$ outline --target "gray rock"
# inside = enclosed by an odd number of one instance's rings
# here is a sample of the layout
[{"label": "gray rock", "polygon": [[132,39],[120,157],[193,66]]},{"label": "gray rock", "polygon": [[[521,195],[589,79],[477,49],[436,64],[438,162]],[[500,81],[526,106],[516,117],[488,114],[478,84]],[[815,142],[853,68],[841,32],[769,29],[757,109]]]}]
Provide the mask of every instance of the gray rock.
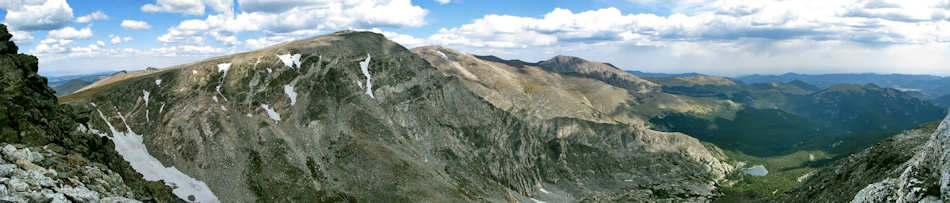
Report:
[{"label": "gray rock", "polygon": [[44,174],[48,171],[46,169],[29,161],[24,159],[21,159],[16,161],[17,165],[24,169],[25,170],[30,171],[34,171],[42,173],[40,174]]},{"label": "gray rock", "polygon": [[17,168],[17,166],[13,164],[4,164],[0,165],[0,177],[8,177],[12,176]]},{"label": "gray rock", "polygon": [[64,186],[61,188],[57,188],[56,191],[62,193],[77,202],[95,202],[99,201],[99,193],[95,191],[92,191],[84,187],[78,187]]},{"label": "gray rock", "polygon": [[24,181],[31,185],[35,186],[50,187],[56,186],[56,181],[48,177],[37,171],[29,171],[28,174],[27,178],[24,179]]},{"label": "gray rock", "polygon": [[30,152],[30,161],[36,163],[34,162],[39,162],[43,160],[45,158],[41,153],[33,151],[34,152]]},{"label": "gray rock", "polygon": [[52,200],[49,202],[54,203],[67,203],[70,201],[61,193],[53,193],[49,196]]},{"label": "gray rock", "polygon": [[30,157],[30,153],[29,149],[26,148],[14,150],[10,151],[5,147],[3,151],[4,154],[7,159],[7,160],[14,161],[22,160],[31,161]]},{"label": "gray rock", "polygon": [[100,203],[140,203],[140,201],[123,197],[108,197],[100,200]]},{"label": "gray rock", "polygon": [[22,181],[24,180],[14,178],[6,182],[6,186],[12,191],[19,192],[26,192],[29,186],[26,182]]},{"label": "gray rock", "polygon": [[24,203],[28,202],[26,198],[24,196],[17,194],[10,194],[12,195],[8,195],[0,196],[0,202],[9,202]]},{"label": "gray rock", "polygon": [[29,202],[48,202],[53,199],[47,195],[37,191],[34,191],[30,192],[25,195]]},{"label": "gray rock", "polygon": [[10,161],[12,161],[14,160],[9,157],[10,156],[16,151],[16,147],[12,146],[14,145],[7,144],[2,148],[2,152],[6,159]]}]

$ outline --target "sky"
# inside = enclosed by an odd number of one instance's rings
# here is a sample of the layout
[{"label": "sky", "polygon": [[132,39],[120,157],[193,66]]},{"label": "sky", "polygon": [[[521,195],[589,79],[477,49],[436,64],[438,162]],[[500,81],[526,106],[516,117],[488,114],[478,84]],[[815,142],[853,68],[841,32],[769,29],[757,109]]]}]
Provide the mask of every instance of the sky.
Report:
[{"label": "sky", "polygon": [[950,9],[950,0],[838,0],[834,1],[724,0],[465,0],[71,0],[0,0],[0,17],[12,32],[21,52],[37,56],[40,60],[40,74],[54,76],[173,66],[212,57],[252,50],[283,42],[349,29],[378,32],[408,48],[429,45],[437,45],[481,55],[495,55],[503,58],[530,61],[546,60],[557,55],[569,55],[613,64],[623,69],[650,72],[675,73],[693,72],[726,76],[757,74],[780,74],[790,72],[813,74],[834,73],[886,73],[950,75]]}]

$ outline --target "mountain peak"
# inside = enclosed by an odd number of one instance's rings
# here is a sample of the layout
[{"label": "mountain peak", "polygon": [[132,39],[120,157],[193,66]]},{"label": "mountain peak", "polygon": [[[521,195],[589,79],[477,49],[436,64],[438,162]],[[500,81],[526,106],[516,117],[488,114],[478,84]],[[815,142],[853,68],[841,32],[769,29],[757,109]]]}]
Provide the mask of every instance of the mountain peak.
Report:
[{"label": "mountain peak", "polygon": [[658,85],[652,82],[643,79],[626,72],[610,64],[589,61],[581,58],[572,56],[558,55],[551,59],[539,62],[538,66],[548,71],[565,74],[581,76],[600,80],[612,85],[633,91],[643,93],[653,91]]}]

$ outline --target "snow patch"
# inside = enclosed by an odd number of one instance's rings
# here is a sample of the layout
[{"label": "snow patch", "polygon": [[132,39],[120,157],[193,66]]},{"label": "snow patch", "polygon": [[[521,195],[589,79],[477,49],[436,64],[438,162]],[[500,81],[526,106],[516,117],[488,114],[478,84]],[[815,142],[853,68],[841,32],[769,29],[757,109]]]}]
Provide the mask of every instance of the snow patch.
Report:
[{"label": "snow patch", "polygon": [[213,101],[217,103],[219,100],[217,96],[218,95],[213,95],[212,97]]},{"label": "snow patch", "polygon": [[148,102],[149,104],[149,97],[150,93],[147,91],[143,90],[143,97],[145,101],[145,105],[146,115],[147,122],[150,122],[149,113]]},{"label": "snow patch", "polygon": [[[109,128],[112,134],[110,138],[115,143],[115,149],[132,167],[135,171],[143,175],[143,178],[149,181],[153,181],[164,180],[167,186],[174,188],[172,192],[181,199],[188,199],[189,196],[194,196],[197,202],[220,202],[207,185],[203,182],[193,178],[183,173],[174,167],[166,167],[157,159],[149,154],[143,142],[143,137],[137,134],[127,127],[126,132],[118,132],[104,116],[101,111],[97,108],[98,113]],[[98,135],[106,137],[105,132]],[[121,113],[118,113],[121,119]]]},{"label": "snow patch", "polygon": [[224,72],[224,74],[222,78],[225,77],[226,77],[228,71],[231,66],[231,63],[222,63],[217,65],[219,73],[220,72]]},{"label": "snow patch", "polygon": [[192,73],[193,75],[198,74],[197,70],[192,70]]},{"label": "snow patch", "polygon": [[540,188],[539,191],[545,194],[549,194],[551,193],[543,188]]},{"label": "snow patch", "polygon": [[163,104],[161,105],[159,113],[162,113],[165,105],[165,103],[161,103]]},{"label": "snow patch", "polygon": [[224,107],[224,105],[220,105],[221,110],[226,111],[228,110],[226,109],[228,108]]},{"label": "snow patch", "polygon": [[160,86],[162,82],[162,79],[156,79],[155,82],[157,86]]},{"label": "snow patch", "polygon": [[297,95],[292,86],[288,85],[284,85],[283,88],[284,91],[290,99],[291,101],[291,105],[293,105],[296,103],[296,99]]},{"label": "snow patch", "polygon": [[285,66],[292,68],[299,67],[301,62],[300,61],[301,55],[299,54],[292,54],[294,55],[288,54],[285,54],[276,56],[282,61]]},{"label": "snow patch", "polygon": [[448,60],[448,59],[447,55],[440,51],[436,50],[436,53],[440,55],[443,59]]},{"label": "snow patch", "polygon": [[546,203],[546,202],[532,198],[529,198],[536,203]]},{"label": "snow patch", "polygon": [[267,113],[270,118],[276,122],[279,122],[281,119],[279,114],[275,111],[268,106],[270,105],[265,104],[261,104],[261,106]]},{"label": "snow patch", "polygon": [[359,63],[361,70],[361,71],[366,78],[366,86],[365,84],[366,90],[366,94],[370,96],[371,98],[375,98],[372,91],[372,85],[371,81],[372,77],[368,69],[369,67],[369,63],[371,59],[371,55],[367,54],[367,58],[363,61]]},{"label": "snow patch", "polygon": [[254,116],[251,114],[246,114],[246,117],[250,118]]},{"label": "snow patch", "polygon": [[359,81],[355,81],[358,85],[360,89],[364,89],[363,84]]},{"label": "snow patch", "polygon": [[[220,95],[223,100],[224,98],[224,101],[228,101],[228,100],[223,94],[221,91],[221,85],[217,85],[219,86],[216,86],[216,93],[217,91],[218,95]],[[215,100],[216,102],[218,101],[216,100]]]}]

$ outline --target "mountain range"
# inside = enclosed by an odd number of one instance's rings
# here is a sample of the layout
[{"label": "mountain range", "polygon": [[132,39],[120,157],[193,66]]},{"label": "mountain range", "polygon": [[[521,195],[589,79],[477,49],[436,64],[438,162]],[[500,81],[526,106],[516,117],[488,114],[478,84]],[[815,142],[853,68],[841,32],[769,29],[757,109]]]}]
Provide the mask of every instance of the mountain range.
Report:
[{"label": "mountain range", "polygon": [[[408,49],[374,32],[341,31],[232,55],[216,57],[172,67],[111,74],[57,99],[44,78],[36,74],[36,58],[4,50],[11,62],[0,61],[8,87],[0,97],[8,117],[2,117],[3,142],[14,143],[10,158],[20,149],[66,148],[65,163],[81,158],[121,178],[128,192],[120,194],[90,186],[98,199],[116,195],[131,201],[253,202],[370,201],[443,202],[638,202],[642,201],[689,202],[752,200],[791,202],[856,201],[861,202],[948,199],[941,175],[947,170],[944,146],[948,121],[920,125],[943,119],[947,111],[918,96],[884,85],[820,84],[806,79],[783,81],[750,81],[697,74],[669,75],[630,73],[608,63],[561,55],[537,63],[475,55],[444,47],[430,46]],[[29,199],[47,190],[58,191],[74,202],[78,196],[62,188],[93,183],[27,187],[18,198]],[[56,164],[55,158],[39,165],[66,171],[84,169],[84,164]],[[12,166],[27,171],[32,166],[15,159],[23,164]]]}]

